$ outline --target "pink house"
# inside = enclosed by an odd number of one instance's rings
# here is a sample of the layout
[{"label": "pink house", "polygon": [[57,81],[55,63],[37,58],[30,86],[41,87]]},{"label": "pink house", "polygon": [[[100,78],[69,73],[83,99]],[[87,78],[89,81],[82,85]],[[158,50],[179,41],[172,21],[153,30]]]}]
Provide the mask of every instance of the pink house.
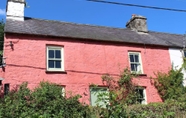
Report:
[{"label": "pink house", "polygon": [[[87,25],[63,22],[59,21],[53,21],[24,17],[24,0],[8,0],[7,5],[7,16],[5,28],[4,56],[6,65],[3,66],[1,72],[2,82],[5,94],[11,89],[19,85],[23,82],[28,82],[28,86],[32,88],[36,87],[40,81],[49,81],[61,85],[65,92],[71,91],[74,94],[78,94],[82,95],[81,101],[95,106],[96,96],[90,92],[91,84],[95,84],[101,87],[103,87],[101,76],[107,73],[116,77],[117,77],[124,68],[128,67],[132,70],[130,71],[139,73],[139,77],[134,79],[133,81],[144,88],[140,90],[144,99],[141,103],[160,102],[161,100],[155,88],[150,81],[150,77],[153,77],[155,72],[159,71],[166,72],[171,68],[170,56],[168,51],[169,47],[180,47],[181,43],[181,35],[176,35],[172,34],[148,31],[146,24],[146,18],[141,16],[133,16],[127,24],[127,28],[116,28],[96,26]],[[95,90],[99,92],[99,87]]]}]

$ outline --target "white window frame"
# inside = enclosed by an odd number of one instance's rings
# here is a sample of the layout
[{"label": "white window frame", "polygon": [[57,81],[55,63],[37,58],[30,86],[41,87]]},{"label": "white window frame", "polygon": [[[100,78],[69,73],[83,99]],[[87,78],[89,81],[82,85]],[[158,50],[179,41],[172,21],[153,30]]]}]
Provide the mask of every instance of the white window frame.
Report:
[{"label": "white window frame", "polygon": [[[141,57],[141,53],[139,52],[128,52],[129,62],[130,65],[130,69],[132,73],[143,74],[143,69]],[[130,55],[138,55],[139,62],[130,62]],[[132,64],[138,64],[141,66],[139,67],[140,69],[136,71],[132,71],[131,63]]]},{"label": "white window frame", "polygon": [[[97,86],[99,87],[90,87],[90,105],[93,106],[101,105],[103,108],[106,108],[106,104],[101,101],[97,102],[98,98],[96,95],[96,101],[93,101],[98,103],[94,104],[96,103],[93,103],[92,98],[91,94],[92,95],[91,89],[95,89],[94,88],[102,90],[100,89],[106,89],[106,95],[108,93],[109,95],[109,91],[108,87],[103,87]],[[97,94],[98,96],[99,94],[100,93]],[[109,100],[108,103],[109,105]],[[95,94],[97,93],[93,93]]]},{"label": "white window frame", "polygon": [[[46,51],[47,55],[46,59],[47,65],[47,71],[64,71],[64,47],[56,46],[47,46],[47,53]],[[49,50],[55,50],[56,49],[61,51],[61,59],[49,59]],[[49,68],[49,65],[48,60],[60,60],[61,62],[61,68]]]},{"label": "white window frame", "polygon": [[142,104],[147,104],[147,97],[146,92],[146,88],[142,87],[137,87],[136,90],[143,90],[143,99],[141,103]]}]

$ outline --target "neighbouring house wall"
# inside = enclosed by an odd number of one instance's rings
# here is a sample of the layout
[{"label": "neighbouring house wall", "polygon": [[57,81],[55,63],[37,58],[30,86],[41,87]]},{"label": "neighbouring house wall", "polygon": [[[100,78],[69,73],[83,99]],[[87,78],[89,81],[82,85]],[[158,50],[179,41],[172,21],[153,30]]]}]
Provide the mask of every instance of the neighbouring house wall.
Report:
[{"label": "neighbouring house wall", "polygon": [[[182,49],[176,48],[169,48],[170,58],[173,68],[178,69],[182,67],[183,61],[183,53]],[[181,71],[184,73],[184,80],[183,83],[185,87],[186,85],[186,71],[184,70]]]},{"label": "neighbouring house wall", "polygon": [[[82,95],[82,102],[89,103],[90,97],[90,93],[89,88],[91,84],[103,85],[101,77],[103,74],[108,73],[116,77],[118,77],[119,74],[124,68],[129,67],[128,51],[134,51],[141,52],[142,63],[143,67],[143,72],[148,76],[140,76],[140,82],[138,78],[133,80],[140,85],[145,87],[147,92],[147,102],[157,102],[161,101],[157,91],[150,81],[150,77],[154,77],[154,72],[160,71],[163,72],[167,72],[171,67],[170,57],[169,55],[168,48],[162,47],[139,45],[134,45],[122,43],[92,41],[88,40],[84,40],[61,38],[57,38],[37,37],[26,35],[20,35],[6,34],[5,38],[4,55],[6,57],[6,61],[5,74],[3,83],[10,83],[11,89],[17,85],[19,85],[23,82],[27,81],[30,88],[36,87],[40,81],[48,81],[56,83],[61,85],[65,85],[65,91],[72,91],[73,94],[78,94]],[[64,46],[64,66],[66,73],[52,73],[46,72],[46,45]],[[13,41],[13,50],[9,45],[9,41]]]}]

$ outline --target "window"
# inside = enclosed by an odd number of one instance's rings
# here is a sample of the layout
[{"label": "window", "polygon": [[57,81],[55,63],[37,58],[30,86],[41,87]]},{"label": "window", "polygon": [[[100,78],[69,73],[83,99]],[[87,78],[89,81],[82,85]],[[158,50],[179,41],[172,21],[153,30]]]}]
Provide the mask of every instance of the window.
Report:
[{"label": "window", "polygon": [[63,47],[59,47],[49,46],[47,48],[47,71],[64,71],[64,58],[63,51]]},{"label": "window", "polygon": [[141,74],[142,72],[143,74],[141,61],[140,54],[139,52],[129,52],[129,54],[130,66],[131,72],[132,72]]},{"label": "window", "polygon": [[137,102],[141,104],[147,104],[146,97],[146,92],[145,88],[139,87],[137,89],[136,87],[137,98]]},{"label": "window", "polygon": [[7,95],[9,92],[9,84],[4,84],[4,95]]},{"label": "window", "polygon": [[98,105],[104,107],[106,107],[106,103],[107,104],[109,99],[108,98],[109,92],[107,87],[93,87],[91,88],[90,89],[90,97],[91,105],[93,106],[97,106]]},{"label": "window", "polygon": [[1,91],[3,87],[2,86],[2,82],[3,78],[0,77],[0,89]]},{"label": "window", "polygon": [[66,87],[62,86],[62,95],[64,98],[66,93],[65,92],[65,88]]},{"label": "window", "polygon": [[1,53],[0,55],[0,67],[2,67],[6,66],[5,59]]}]

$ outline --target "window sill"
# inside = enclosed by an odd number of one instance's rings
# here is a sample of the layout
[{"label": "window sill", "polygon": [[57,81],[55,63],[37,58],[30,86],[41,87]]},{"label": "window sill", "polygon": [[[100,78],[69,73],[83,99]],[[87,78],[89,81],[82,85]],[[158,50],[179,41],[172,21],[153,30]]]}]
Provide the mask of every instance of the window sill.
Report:
[{"label": "window sill", "polygon": [[143,76],[147,76],[147,74],[133,74],[131,75]]},{"label": "window sill", "polygon": [[58,73],[63,74],[67,74],[67,72],[65,71],[52,71],[46,70],[46,73]]}]

